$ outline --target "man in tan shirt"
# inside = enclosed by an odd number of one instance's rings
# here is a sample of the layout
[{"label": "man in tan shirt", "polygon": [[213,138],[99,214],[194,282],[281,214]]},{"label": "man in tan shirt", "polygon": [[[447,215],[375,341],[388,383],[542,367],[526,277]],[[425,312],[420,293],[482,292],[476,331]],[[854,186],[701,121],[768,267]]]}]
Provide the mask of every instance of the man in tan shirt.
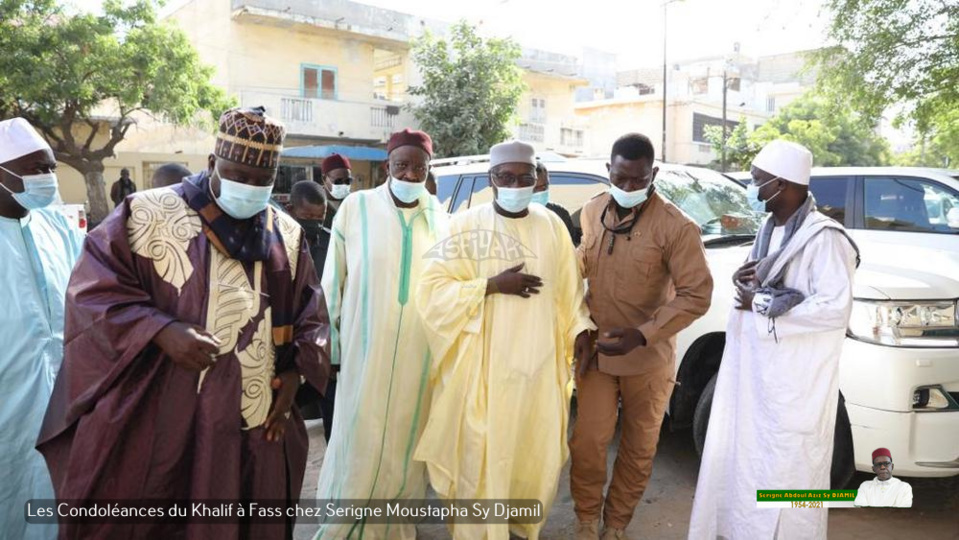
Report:
[{"label": "man in tan shirt", "polygon": [[[588,282],[587,303],[599,332],[598,352],[590,362],[576,366],[578,414],[570,445],[572,458],[571,489],[578,521],[577,540],[598,539],[601,512],[604,524],[603,540],[622,538],[648,482],[662,421],[674,381],[676,334],[708,311],[713,284],[697,224],[655,191],[654,149],[648,137],[640,134],[627,134],[614,142],[608,167],[611,183],[610,192],[597,196],[582,209],[583,240],[577,251],[581,270]],[[609,490],[604,500],[608,446],[615,432],[620,400],[622,404],[621,440]]]}]

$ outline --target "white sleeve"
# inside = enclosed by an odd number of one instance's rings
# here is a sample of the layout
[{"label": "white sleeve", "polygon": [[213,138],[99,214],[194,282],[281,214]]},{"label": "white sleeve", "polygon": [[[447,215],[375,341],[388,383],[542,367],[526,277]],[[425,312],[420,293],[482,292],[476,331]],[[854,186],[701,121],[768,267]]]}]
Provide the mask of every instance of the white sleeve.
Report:
[{"label": "white sleeve", "polygon": [[913,501],[913,494],[910,484],[903,482],[902,481],[894,506],[900,508],[911,508]]},{"label": "white sleeve", "polygon": [[[846,329],[851,311],[856,255],[850,243],[842,233],[830,229],[816,235],[805,248],[799,262],[809,265],[803,272],[813,293],[789,311],[775,319],[775,335],[780,338],[796,335],[834,330]],[[770,321],[765,316],[753,317],[759,336],[773,339]]]}]

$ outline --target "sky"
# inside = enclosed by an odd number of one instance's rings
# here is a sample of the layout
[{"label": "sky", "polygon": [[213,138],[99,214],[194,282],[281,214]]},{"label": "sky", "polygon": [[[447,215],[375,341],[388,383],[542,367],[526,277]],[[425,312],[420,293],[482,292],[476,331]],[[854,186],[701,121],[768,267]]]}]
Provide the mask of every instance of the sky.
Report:
[{"label": "sky", "polygon": [[[618,54],[618,69],[661,65],[663,57],[663,0],[565,0],[562,4],[577,6],[570,8],[557,8],[562,3],[553,0],[361,0],[361,3],[451,22],[464,18],[480,25],[486,35],[508,36],[525,46],[580,56],[584,46]],[[673,0],[667,7],[667,54],[670,62],[733,52],[734,43],[739,42],[743,53],[751,57],[817,48],[825,42],[825,17],[821,15],[823,0]],[[102,0],[70,0],[72,4],[86,10],[98,10]],[[168,0],[167,10],[182,4],[185,0]]]},{"label": "sky", "polygon": [[[461,1],[439,0],[360,0],[363,3],[448,21],[464,18],[480,25],[491,35],[511,36],[522,45],[576,55],[586,46],[617,53],[619,69],[661,65],[663,54],[663,0],[583,0],[561,3],[577,7],[557,9],[560,2],[544,0],[479,0]],[[667,5],[667,55],[673,61],[733,52],[734,43],[741,43],[743,54],[756,56],[816,48],[824,43],[825,17],[820,17],[822,0],[677,0]]]}]

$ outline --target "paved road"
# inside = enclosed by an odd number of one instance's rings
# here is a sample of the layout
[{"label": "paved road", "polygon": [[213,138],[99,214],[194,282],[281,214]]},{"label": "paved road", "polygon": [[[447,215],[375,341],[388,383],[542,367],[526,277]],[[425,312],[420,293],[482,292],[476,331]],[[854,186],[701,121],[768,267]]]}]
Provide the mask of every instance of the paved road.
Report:
[{"label": "paved road", "polygon": [[[959,476],[947,479],[908,479],[914,490],[914,507],[910,510],[886,509],[834,509],[829,514],[829,538],[854,540],[959,539]],[[698,471],[699,461],[688,431],[673,433],[663,431],[650,482],[627,533],[630,539],[682,540],[686,538]],[[575,518],[569,488],[567,463],[560,484],[560,490],[541,536],[542,540],[565,540],[573,537]],[[319,421],[308,422],[311,447],[303,494],[303,499],[313,499],[319,470],[325,449],[322,427]],[[443,540],[451,538],[443,525],[431,525],[418,528],[418,540]],[[296,527],[296,540],[309,540],[316,529],[314,525]],[[853,489],[872,476],[858,473],[852,483]],[[611,471],[615,454],[611,451],[608,458]]]}]

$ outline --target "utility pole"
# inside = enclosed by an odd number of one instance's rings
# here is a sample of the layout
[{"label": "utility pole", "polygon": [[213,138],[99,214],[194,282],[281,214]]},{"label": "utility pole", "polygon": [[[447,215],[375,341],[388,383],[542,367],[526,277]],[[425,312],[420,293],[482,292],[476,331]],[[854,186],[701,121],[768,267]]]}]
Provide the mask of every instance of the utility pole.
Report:
[{"label": "utility pole", "polygon": [[666,162],[667,128],[667,91],[668,87],[667,72],[667,8],[669,4],[679,2],[684,0],[667,0],[662,4],[663,10],[663,88],[662,111],[662,145],[660,154],[662,162]]},{"label": "utility pole", "polygon": [[664,23],[663,28],[664,32],[663,49],[663,89],[662,112],[662,134],[661,159],[664,163],[666,159],[667,105],[667,17],[667,7],[670,2],[665,2],[663,6]]},{"label": "utility pole", "polygon": [[727,68],[724,64],[723,75],[722,104],[722,137],[721,160],[721,171],[726,172],[727,165],[726,162],[727,134],[727,101],[728,83]]}]

